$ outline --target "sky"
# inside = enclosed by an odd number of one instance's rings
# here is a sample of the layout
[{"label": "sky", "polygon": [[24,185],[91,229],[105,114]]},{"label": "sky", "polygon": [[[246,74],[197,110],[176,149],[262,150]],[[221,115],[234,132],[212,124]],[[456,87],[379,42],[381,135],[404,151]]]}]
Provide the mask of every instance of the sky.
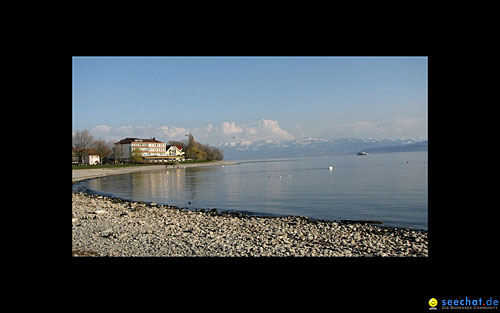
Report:
[{"label": "sky", "polygon": [[350,138],[427,140],[427,57],[72,57],[72,131],[88,129],[95,138],[117,141],[126,137],[153,138],[163,141],[187,139],[186,134],[192,133],[197,141],[214,145],[224,142],[281,142],[309,137],[320,139]]}]

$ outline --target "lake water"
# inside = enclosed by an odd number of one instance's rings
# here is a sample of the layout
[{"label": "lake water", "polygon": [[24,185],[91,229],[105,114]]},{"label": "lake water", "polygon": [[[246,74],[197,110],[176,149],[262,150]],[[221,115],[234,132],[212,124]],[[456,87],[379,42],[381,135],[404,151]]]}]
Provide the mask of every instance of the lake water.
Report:
[{"label": "lake water", "polygon": [[[347,155],[282,159],[252,160],[243,161],[238,165],[233,165],[150,171],[104,177],[73,184],[75,190],[87,189],[98,193],[135,201],[152,202],[196,209],[200,208],[248,212],[265,215],[298,215],[327,220],[353,219],[358,220],[381,220],[385,225],[427,230],[428,194],[428,170],[427,151],[419,152],[383,153],[365,156]],[[333,171],[329,171],[329,166],[334,166]]]}]

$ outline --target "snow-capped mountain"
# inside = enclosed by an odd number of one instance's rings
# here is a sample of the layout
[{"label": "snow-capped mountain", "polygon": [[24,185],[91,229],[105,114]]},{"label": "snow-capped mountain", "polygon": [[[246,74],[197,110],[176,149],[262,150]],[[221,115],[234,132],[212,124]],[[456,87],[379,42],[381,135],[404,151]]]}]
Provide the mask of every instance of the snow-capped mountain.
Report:
[{"label": "snow-capped mountain", "polygon": [[[260,158],[277,158],[294,157],[319,156],[341,154],[349,154],[376,148],[409,146],[418,142],[415,140],[407,139],[401,140],[381,139],[366,139],[346,138],[325,140],[308,137],[307,138],[299,139],[283,142],[274,142],[269,140],[257,142],[246,141],[221,143],[218,147],[224,151],[224,159],[229,160]],[[373,153],[380,152],[387,152],[396,151],[399,148],[393,148],[386,151],[383,148],[379,151],[374,150]]]}]

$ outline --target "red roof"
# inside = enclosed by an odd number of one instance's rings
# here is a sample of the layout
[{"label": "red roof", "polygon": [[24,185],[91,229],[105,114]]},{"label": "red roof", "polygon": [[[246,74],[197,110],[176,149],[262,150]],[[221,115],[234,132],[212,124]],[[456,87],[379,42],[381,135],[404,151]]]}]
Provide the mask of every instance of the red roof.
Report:
[{"label": "red roof", "polygon": [[126,138],[119,141],[114,144],[123,144],[135,142],[139,142],[160,143],[164,143],[155,139],[156,138],[151,139],[147,139],[133,138]]},{"label": "red roof", "polygon": [[167,145],[166,148],[167,151],[170,147],[175,146],[180,150],[182,150],[182,147],[178,145]]}]

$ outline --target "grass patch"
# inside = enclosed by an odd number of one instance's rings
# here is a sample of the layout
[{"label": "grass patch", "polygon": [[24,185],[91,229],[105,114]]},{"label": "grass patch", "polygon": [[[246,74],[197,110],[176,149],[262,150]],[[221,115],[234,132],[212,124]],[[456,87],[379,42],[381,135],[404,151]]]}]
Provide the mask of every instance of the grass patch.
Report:
[{"label": "grass patch", "polygon": [[154,163],[150,164],[114,164],[94,165],[76,165],[72,166],[72,169],[88,169],[107,168],[114,168],[127,167],[140,166],[159,165],[158,163],[154,164]]}]

